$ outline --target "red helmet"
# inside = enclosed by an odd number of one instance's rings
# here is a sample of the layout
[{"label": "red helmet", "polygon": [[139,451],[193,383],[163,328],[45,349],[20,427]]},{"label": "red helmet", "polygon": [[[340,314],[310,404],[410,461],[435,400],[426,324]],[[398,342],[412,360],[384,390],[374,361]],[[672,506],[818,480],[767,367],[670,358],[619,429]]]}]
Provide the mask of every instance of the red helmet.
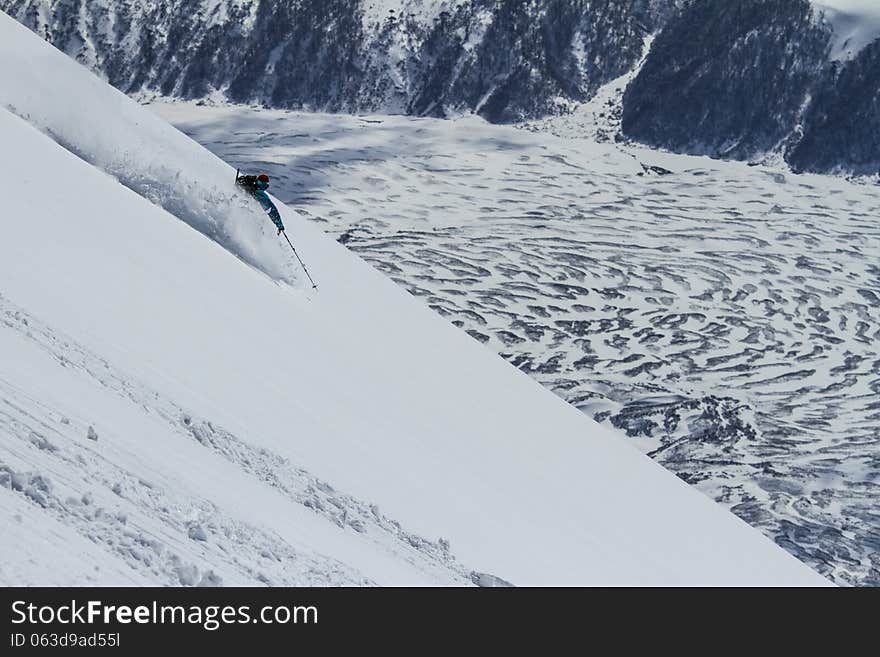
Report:
[{"label": "red helmet", "polygon": [[262,174],[257,177],[258,181],[268,184],[269,183],[269,179],[268,175],[264,174]]}]

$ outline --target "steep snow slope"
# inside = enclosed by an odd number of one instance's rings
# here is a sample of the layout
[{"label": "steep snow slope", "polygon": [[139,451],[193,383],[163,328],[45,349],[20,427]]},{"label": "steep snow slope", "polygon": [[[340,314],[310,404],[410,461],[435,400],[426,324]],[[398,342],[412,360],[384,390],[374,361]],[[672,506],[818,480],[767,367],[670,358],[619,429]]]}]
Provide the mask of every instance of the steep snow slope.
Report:
[{"label": "steep snow slope", "polygon": [[867,45],[880,37],[880,3],[875,0],[811,0],[817,9],[821,19],[827,20],[833,29],[835,37],[832,46],[831,57],[835,60],[851,60]]},{"label": "steep snow slope", "polygon": [[[563,583],[823,584],[819,577],[767,540],[488,351],[284,207],[282,211],[322,289],[311,296],[241,262],[208,238],[278,263],[275,243],[245,230],[251,242],[234,237],[239,225],[223,227],[229,208],[241,208],[236,222],[266,222],[236,196],[217,198],[233,170],[4,16],[0,18],[0,130],[8,154],[0,164],[3,213],[0,270],[3,317],[0,333],[2,504],[5,523],[2,579],[6,583],[153,581],[191,583],[453,583],[465,581],[473,568],[519,584]],[[78,556],[63,562],[52,557],[69,546]],[[67,541],[72,532],[93,542]]]},{"label": "steep snow slope", "polygon": [[[253,346],[279,330],[259,325],[261,318],[271,320],[247,294],[252,286],[279,289],[171,216],[68,153],[6,110],[0,110],[0,133],[15,159],[3,161],[4,189],[0,352],[0,480],[7,488],[0,493],[4,527],[0,580],[7,584],[113,583],[254,584],[466,583],[467,575],[439,545],[411,537],[367,504],[339,492],[273,451],[248,441],[251,431],[245,424],[232,433],[213,405],[220,403],[200,381],[215,375],[261,386],[246,360],[256,356]],[[38,203],[20,192],[39,182],[42,188]],[[288,289],[275,303],[297,303]],[[279,384],[276,402],[289,404]],[[248,313],[251,325],[237,320],[237,313]]]},{"label": "steep snow slope", "polygon": [[387,116],[349,117],[175,103],[151,106],[224,159],[269,171],[279,196],[460,327],[586,413],[628,435],[626,439],[838,583],[880,584],[878,500],[880,496],[880,361],[876,355],[880,335],[880,200],[875,186],[815,175],[794,175],[781,169],[659,153],[639,148],[574,139],[564,125],[551,125],[564,139],[466,119],[452,122]]}]

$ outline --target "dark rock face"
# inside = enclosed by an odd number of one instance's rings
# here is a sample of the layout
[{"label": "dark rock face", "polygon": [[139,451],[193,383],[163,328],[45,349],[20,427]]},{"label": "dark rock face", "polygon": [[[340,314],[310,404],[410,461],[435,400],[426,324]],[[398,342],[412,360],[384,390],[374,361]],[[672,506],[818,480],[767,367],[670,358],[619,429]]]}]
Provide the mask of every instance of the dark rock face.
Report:
[{"label": "dark rock face", "polygon": [[875,41],[859,54],[852,62],[836,67],[829,76],[832,82],[823,87],[810,106],[804,118],[804,136],[788,154],[788,161],[796,170],[831,171],[840,168],[860,174],[874,174],[880,172],[880,41]]},{"label": "dark rock face", "polygon": [[851,61],[830,61],[832,29],[817,18],[808,0],[739,0],[735,2],[696,0],[668,22],[656,40],[647,61],[623,97],[622,132],[630,139],[679,152],[737,159],[755,158],[778,152],[797,171],[877,173],[880,163],[880,42],[875,41]]},{"label": "dark rock face", "polygon": [[763,154],[782,144],[797,123],[802,106],[821,76],[826,61],[830,34],[813,20],[811,6],[804,0],[740,0],[736,2],[695,2],[670,22],[658,36],[648,60],[625,94],[622,122],[624,134],[636,140],[682,152],[745,159]]},{"label": "dark rock face", "polygon": [[[443,115],[445,109],[477,111],[491,122],[506,122],[558,113],[561,101],[582,101],[591,97],[600,85],[628,71],[641,56],[645,37],[669,14],[674,3],[653,3],[637,0],[551,0],[539,3],[514,0],[474,0],[452,15],[444,16],[435,24],[418,53],[419,61],[436,63],[418,79],[417,90],[408,108],[411,113]],[[482,24],[486,30],[471,53],[465,46],[473,30]]]},{"label": "dark rock face", "polygon": [[[356,0],[312,0],[298,3],[284,2],[261,3],[255,17],[254,26],[244,41],[240,60],[219,78],[211,81],[212,88],[222,88],[228,83],[227,96],[237,102],[260,102],[277,107],[300,107],[307,106],[337,111],[360,109],[357,100],[358,82],[362,76],[358,60],[364,38]],[[191,88],[181,91],[187,98],[201,95]],[[197,72],[193,79],[201,79]]]},{"label": "dark rock face", "polygon": [[235,102],[342,112],[387,111],[444,117],[451,112],[477,112],[497,123],[557,113],[567,102],[588,99],[600,85],[630,70],[641,55],[644,39],[667,19],[680,0],[463,0],[448,3],[449,11],[423,9],[419,3],[408,4],[411,13],[390,13],[381,20],[365,18],[365,0],[166,0],[153,3],[68,0],[0,0],[0,7],[59,48],[105,75],[112,84],[129,93],[147,90],[185,98],[200,98],[218,90]]}]

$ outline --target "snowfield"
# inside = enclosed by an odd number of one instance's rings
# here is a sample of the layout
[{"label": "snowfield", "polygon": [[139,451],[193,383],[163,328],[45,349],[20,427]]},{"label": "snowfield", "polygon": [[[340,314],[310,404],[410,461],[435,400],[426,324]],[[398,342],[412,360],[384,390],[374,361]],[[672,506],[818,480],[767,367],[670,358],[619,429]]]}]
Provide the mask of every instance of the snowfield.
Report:
[{"label": "snowfield", "polygon": [[504,584],[825,584],[829,583],[753,529],[511,366],[285,206],[280,206],[289,231],[321,289],[308,290],[256,206],[233,190],[234,169],[0,14],[0,132],[6,156],[0,162],[3,237],[0,248],[0,572],[2,584]]}]

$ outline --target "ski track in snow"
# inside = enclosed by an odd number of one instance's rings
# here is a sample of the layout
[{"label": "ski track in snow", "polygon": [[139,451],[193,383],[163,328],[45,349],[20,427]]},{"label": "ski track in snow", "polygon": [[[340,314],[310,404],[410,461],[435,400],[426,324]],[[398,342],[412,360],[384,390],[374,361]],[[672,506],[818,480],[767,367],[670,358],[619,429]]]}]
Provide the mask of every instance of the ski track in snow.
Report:
[{"label": "ski track in snow", "polygon": [[587,413],[623,431],[645,452],[759,529],[789,551],[839,584],[880,585],[880,519],[876,507],[880,469],[880,233],[876,187],[833,178],[793,175],[785,171],[531,133],[469,119],[448,122],[400,117],[334,116],[175,104],[154,105],[159,113],[233,165],[271,174],[274,194],[336,235],[338,239],[457,325]]},{"label": "ski track in snow", "polygon": [[[23,519],[29,505],[41,507],[43,522],[73,529],[75,535],[97,546],[100,556],[94,558],[94,572],[69,584],[139,584],[199,586],[233,585],[318,586],[370,585],[374,583],[338,560],[299,548],[257,526],[230,519],[212,502],[128,470],[114,449],[87,420],[54,408],[15,386],[0,367],[0,433],[11,438],[0,451],[0,485],[13,495],[0,495],[0,513],[8,530],[4,548],[14,550],[30,527]],[[496,578],[466,571],[450,553],[448,543],[428,541],[405,531],[397,522],[384,516],[376,507],[341,492],[267,449],[253,447],[205,418],[199,418],[157,392],[120,372],[109,362],[54,331],[0,295],[0,341],[22,340],[44,352],[69,374],[124,401],[172,433],[195,443],[291,501],[344,531],[354,532],[383,552],[391,553],[433,577],[439,583],[483,583]],[[33,573],[3,565],[0,561],[0,582],[28,585]],[[56,531],[43,530],[40,542],[51,542]],[[78,571],[82,564],[72,557]],[[190,467],[203,467],[199,460]]]}]

